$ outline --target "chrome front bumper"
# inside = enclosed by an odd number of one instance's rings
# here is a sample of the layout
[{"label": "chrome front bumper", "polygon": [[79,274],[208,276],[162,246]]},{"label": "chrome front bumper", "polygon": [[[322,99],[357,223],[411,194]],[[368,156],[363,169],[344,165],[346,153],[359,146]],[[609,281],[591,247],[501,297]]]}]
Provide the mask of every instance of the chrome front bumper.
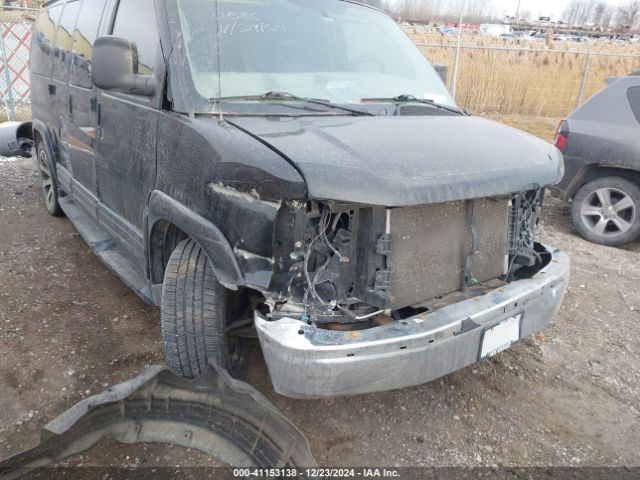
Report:
[{"label": "chrome front bumper", "polygon": [[513,316],[522,315],[520,333],[521,339],[537,331],[549,323],[559,309],[569,283],[570,261],[566,253],[549,249],[553,257],[548,266],[530,279],[517,281],[486,294],[399,322],[367,330],[352,332],[341,332],[318,329],[292,317],[270,322],[256,312],[255,323],[272,382],[277,393],[293,398],[313,398],[359,394],[408,387],[428,382],[479,361],[482,339],[485,331]]}]

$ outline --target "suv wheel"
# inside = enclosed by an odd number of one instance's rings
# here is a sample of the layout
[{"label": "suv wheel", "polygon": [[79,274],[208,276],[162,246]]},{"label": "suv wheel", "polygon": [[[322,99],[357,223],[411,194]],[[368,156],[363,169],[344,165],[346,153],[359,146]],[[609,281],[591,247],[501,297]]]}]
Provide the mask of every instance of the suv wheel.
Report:
[{"label": "suv wheel", "polygon": [[620,177],[605,177],[589,182],[578,191],[573,200],[571,211],[573,223],[578,233],[586,239],[592,242],[610,246],[618,246],[627,244],[637,239],[640,235],[640,189],[637,184]]},{"label": "suv wheel", "polygon": [[228,349],[225,329],[228,292],[217,280],[210,261],[204,251],[192,240],[184,240],[174,250],[168,263],[164,277],[161,307],[161,326],[164,351],[167,364],[173,372],[187,379],[195,379],[203,372],[209,360],[216,364],[226,368],[228,364]]},{"label": "suv wheel", "polygon": [[58,201],[58,185],[52,173],[52,163],[49,158],[49,156],[42,140],[38,140],[36,149],[38,169],[41,177],[41,187],[45,206],[50,215],[57,217],[63,216],[63,212]]}]

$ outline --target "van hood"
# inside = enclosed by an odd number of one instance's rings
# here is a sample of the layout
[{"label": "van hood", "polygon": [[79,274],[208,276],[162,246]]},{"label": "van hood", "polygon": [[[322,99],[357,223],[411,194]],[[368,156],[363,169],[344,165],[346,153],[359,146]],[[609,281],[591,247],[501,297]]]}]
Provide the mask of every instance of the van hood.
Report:
[{"label": "van hood", "polygon": [[268,145],[293,164],[304,178],[311,198],[395,207],[417,205],[505,195],[548,186],[559,182],[564,173],[562,154],[553,146],[524,132],[484,119],[466,116],[374,117],[237,117],[227,121]]}]

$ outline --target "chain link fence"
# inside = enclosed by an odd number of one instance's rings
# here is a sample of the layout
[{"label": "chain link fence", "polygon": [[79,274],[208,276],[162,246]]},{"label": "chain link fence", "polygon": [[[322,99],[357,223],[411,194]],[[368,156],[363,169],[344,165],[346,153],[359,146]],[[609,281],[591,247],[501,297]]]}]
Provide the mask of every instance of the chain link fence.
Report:
[{"label": "chain link fence", "polygon": [[605,38],[587,40],[581,36],[580,42],[556,41],[551,33],[544,39],[534,39],[511,34],[504,38],[500,36],[482,35],[464,30],[454,35],[443,34],[436,26],[404,24],[403,28],[430,62],[447,66],[449,87],[459,105],[473,113],[502,116],[552,117],[556,118],[566,116],[590,97],[605,87],[607,78],[625,76],[640,69],[640,44],[613,40]]},{"label": "chain link fence", "polygon": [[29,8],[13,8],[0,10],[0,54],[1,58],[0,65],[0,120],[28,119],[30,115],[30,90],[29,67],[30,45],[34,21],[37,10]]},{"label": "chain link fence", "polygon": [[423,43],[417,41],[417,45],[431,63],[446,65],[448,69],[448,85],[455,94],[455,100],[462,107],[476,114],[499,115],[513,115],[537,117],[564,117],[594,94],[606,86],[606,79],[627,75],[640,69],[640,54],[615,53],[598,50],[577,51],[559,48],[551,49],[537,47]]}]

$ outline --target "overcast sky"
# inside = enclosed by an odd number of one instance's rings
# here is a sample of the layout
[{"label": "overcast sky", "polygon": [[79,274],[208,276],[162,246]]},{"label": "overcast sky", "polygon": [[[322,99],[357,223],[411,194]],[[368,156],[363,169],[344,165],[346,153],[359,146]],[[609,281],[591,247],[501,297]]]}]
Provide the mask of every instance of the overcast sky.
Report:
[{"label": "overcast sky", "polygon": [[[527,12],[531,12],[532,16],[536,17],[541,16],[553,16],[556,21],[561,15],[571,0],[522,0],[521,9],[521,13]],[[518,4],[518,0],[492,0],[498,14],[501,15],[503,14],[514,15]],[[615,5],[619,4],[618,0],[608,0],[608,3]]]}]

